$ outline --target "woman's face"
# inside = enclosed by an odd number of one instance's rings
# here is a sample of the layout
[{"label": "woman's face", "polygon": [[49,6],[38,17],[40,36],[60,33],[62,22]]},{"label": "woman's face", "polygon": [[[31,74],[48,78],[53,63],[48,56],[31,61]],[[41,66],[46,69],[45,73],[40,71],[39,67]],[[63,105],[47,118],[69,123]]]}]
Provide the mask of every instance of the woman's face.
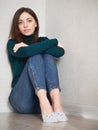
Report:
[{"label": "woman's face", "polygon": [[23,35],[28,36],[33,34],[35,30],[35,29],[37,26],[35,19],[28,13],[27,12],[23,12],[20,16],[19,18],[18,25],[20,31]]}]

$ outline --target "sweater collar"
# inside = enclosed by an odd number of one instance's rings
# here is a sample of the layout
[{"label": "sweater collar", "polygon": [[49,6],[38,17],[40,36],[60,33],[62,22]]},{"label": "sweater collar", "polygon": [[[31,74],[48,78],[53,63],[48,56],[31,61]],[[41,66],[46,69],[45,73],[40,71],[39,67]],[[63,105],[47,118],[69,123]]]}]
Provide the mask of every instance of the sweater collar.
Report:
[{"label": "sweater collar", "polygon": [[31,44],[34,37],[34,34],[28,36],[22,35],[22,37],[25,43],[30,44]]}]

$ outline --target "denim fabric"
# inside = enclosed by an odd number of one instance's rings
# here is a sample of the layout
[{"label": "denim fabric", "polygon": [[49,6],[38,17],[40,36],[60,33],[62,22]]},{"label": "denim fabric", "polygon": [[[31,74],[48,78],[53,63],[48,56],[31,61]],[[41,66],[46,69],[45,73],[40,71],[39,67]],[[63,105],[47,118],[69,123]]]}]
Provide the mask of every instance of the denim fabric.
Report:
[{"label": "denim fabric", "polygon": [[39,54],[34,56],[33,56],[28,59],[26,64],[20,77],[19,80],[16,85],[12,89],[9,97],[9,101],[12,106],[14,109],[16,111],[20,113],[28,113],[26,114],[35,113],[41,113],[39,101],[37,96],[36,93],[39,89],[45,89],[47,91],[49,100],[51,102],[49,95],[50,91],[55,88],[59,88],[59,82],[57,68],[54,58],[50,55],[46,54],[42,55],[43,54]]}]

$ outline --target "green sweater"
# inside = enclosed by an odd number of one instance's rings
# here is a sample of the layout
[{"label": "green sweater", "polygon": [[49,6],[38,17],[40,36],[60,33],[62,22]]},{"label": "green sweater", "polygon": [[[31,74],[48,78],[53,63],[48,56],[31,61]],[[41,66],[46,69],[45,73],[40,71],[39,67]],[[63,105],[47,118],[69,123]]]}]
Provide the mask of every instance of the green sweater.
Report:
[{"label": "green sweater", "polygon": [[17,52],[14,52],[13,49],[14,45],[18,43],[15,39],[10,39],[7,44],[8,56],[11,66],[13,77],[12,83],[12,87],[14,87],[18,80],[21,74],[21,72],[22,72],[26,62],[28,58],[37,54],[49,54],[55,57],[59,57],[64,55],[64,49],[60,47],[57,46],[58,42],[57,39],[49,39],[46,37],[42,37],[38,38],[41,39],[37,42],[33,44],[32,45],[32,40],[34,37],[34,35],[30,35],[32,36],[23,36],[24,41],[22,42],[24,42],[29,45],[25,47],[20,47]]}]

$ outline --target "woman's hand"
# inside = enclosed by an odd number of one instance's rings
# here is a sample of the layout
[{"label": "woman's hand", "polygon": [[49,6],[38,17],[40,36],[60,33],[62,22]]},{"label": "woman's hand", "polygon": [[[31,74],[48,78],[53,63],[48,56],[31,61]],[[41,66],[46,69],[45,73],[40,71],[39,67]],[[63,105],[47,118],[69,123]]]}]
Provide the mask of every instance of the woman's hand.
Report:
[{"label": "woman's hand", "polygon": [[58,46],[63,48],[65,51],[65,49],[62,43],[58,42]]},{"label": "woman's hand", "polygon": [[13,49],[14,52],[18,52],[17,51],[20,47],[24,47],[28,46],[28,45],[22,42],[15,44],[14,48]]}]

